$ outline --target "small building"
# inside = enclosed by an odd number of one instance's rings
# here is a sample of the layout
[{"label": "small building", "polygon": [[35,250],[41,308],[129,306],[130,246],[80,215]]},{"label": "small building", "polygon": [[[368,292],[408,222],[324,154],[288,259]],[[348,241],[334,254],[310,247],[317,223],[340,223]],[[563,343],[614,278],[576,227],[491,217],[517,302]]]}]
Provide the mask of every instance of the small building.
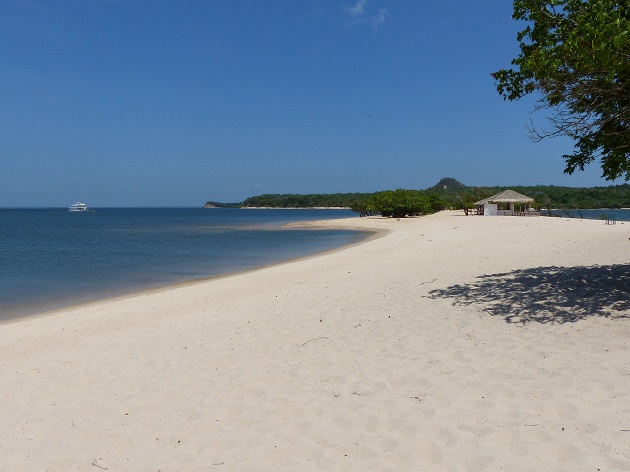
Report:
[{"label": "small building", "polygon": [[539,212],[534,211],[531,205],[535,200],[512,190],[506,190],[488,198],[475,202],[477,209],[477,214],[488,215],[511,216],[540,216]]}]

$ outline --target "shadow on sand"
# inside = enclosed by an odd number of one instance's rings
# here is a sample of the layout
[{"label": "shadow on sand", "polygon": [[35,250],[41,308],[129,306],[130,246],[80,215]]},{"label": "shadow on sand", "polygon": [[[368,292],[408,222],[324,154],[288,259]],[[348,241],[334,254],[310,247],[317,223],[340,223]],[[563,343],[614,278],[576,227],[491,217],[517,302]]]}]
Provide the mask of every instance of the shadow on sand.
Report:
[{"label": "shadow on sand", "polygon": [[497,274],[479,276],[475,282],[464,285],[456,285],[443,289],[432,290],[429,294],[429,298],[451,298],[454,305],[476,305],[491,315],[501,317],[508,323],[557,323],[576,322],[591,316],[601,316],[614,319],[630,318],[630,264],[617,264],[617,265],[581,267],[539,267]]}]

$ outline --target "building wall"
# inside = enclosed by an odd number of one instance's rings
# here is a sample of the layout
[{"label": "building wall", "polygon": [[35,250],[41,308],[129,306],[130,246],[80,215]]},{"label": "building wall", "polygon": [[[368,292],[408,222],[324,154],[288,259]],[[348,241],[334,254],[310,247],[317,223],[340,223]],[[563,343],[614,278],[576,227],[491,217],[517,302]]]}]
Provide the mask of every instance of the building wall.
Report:
[{"label": "building wall", "polygon": [[484,214],[485,216],[490,215],[497,215],[497,208],[498,208],[497,204],[485,204],[484,207]]}]

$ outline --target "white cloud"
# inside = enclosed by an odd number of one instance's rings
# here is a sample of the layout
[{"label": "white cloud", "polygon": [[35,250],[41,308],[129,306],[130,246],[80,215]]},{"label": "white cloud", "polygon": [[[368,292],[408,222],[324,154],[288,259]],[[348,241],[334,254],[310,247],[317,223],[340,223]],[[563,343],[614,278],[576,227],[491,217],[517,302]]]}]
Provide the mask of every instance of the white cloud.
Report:
[{"label": "white cloud", "polygon": [[377,26],[385,22],[387,16],[389,16],[389,13],[386,8],[381,8],[378,14],[370,19],[370,22],[375,26]]},{"label": "white cloud", "polygon": [[360,16],[365,14],[365,5],[367,4],[367,0],[357,0],[357,2],[354,6],[350,7],[348,7],[348,10],[352,16]]},{"label": "white cloud", "polygon": [[378,14],[370,16],[366,16],[366,7],[369,0],[358,0],[354,6],[347,6],[346,8],[352,19],[349,23],[350,27],[357,24],[370,24],[375,27],[377,27],[385,22],[387,18],[390,14],[386,8],[381,8],[378,13]]}]

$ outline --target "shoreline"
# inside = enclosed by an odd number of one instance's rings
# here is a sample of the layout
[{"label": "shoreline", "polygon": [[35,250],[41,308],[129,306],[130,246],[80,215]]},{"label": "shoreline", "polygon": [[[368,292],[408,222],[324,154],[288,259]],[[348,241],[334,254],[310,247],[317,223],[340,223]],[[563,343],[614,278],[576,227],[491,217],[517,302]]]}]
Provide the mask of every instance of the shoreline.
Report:
[{"label": "shoreline", "polygon": [[[158,293],[190,285],[194,285],[214,280],[235,276],[249,272],[261,270],[294,262],[333,253],[355,245],[361,244],[384,234],[387,231],[355,229],[356,234],[366,233],[363,237],[357,241],[334,248],[259,266],[253,266],[240,270],[224,272],[220,274],[180,281],[147,288],[133,289],[128,292],[121,292],[117,290],[110,292],[104,292],[102,298],[90,299],[84,301],[72,302],[46,303],[51,307],[41,309],[25,307],[21,313],[0,317],[0,328],[5,324],[14,323],[29,319],[53,316],[59,312],[67,310],[78,309],[126,299],[139,296],[149,295],[153,293]],[[346,229],[345,225],[333,225],[329,227],[322,224],[327,220],[320,221],[284,223],[280,228],[293,229],[305,228],[311,230]]]},{"label": "shoreline", "polygon": [[323,221],[321,225],[380,230],[380,236],[322,255],[156,292],[58,311],[53,315],[0,325],[1,414],[6,426],[0,432],[0,467],[9,470],[203,470],[216,467],[234,471],[258,470],[303,471],[336,470],[511,470],[630,470],[630,371],[629,226],[566,218],[468,217],[457,211],[409,219],[358,218]]}]

